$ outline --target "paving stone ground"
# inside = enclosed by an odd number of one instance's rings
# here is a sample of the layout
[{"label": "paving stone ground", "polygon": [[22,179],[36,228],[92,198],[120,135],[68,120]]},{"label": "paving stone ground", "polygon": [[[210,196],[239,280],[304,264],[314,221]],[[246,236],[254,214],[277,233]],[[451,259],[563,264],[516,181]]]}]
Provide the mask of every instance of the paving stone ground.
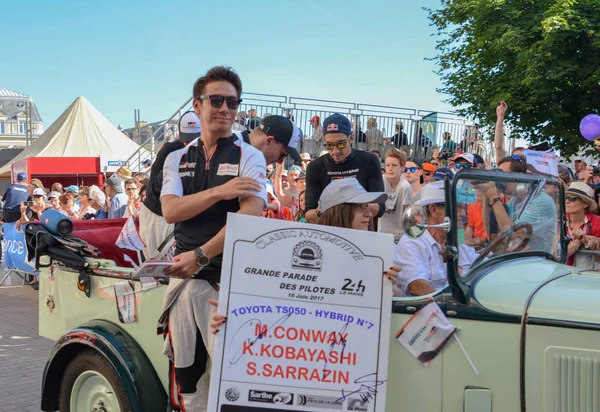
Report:
[{"label": "paving stone ground", "polygon": [[[0,412],[19,412],[40,411],[40,403],[41,379],[48,353],[55,342],[38,336],[38,292],[27,286],[0,287]],[[18,279],[14,279],[13,285],[19,284]]]}]

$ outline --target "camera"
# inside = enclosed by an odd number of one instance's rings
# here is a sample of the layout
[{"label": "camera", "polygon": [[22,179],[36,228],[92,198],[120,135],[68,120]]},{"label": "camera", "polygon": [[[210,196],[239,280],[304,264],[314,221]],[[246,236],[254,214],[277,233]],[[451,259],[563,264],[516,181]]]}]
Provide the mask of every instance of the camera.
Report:
[{"label": "camera", "polygon": [[596,176],[600,176],[600,167],[596,166],[592,166],[593,170],[593,175]]},{"label": "camera", "polygon": [[24,204],[25,207],[29,207],[33,206],[34,202],[32,201],[25,201]]},{"label": "camera", "polygon": [[442,160],[447,160],[452,157],[452,153],[449,151],[445,149],[443,149],[439,154],[439,159]]}]

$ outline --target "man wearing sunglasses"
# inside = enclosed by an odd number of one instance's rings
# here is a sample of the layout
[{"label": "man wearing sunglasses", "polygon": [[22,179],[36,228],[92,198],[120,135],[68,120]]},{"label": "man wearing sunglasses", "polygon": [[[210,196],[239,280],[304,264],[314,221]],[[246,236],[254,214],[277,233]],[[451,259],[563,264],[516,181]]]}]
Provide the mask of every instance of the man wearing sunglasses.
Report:
[{"label": "man wearing sunglasses", "polygon": [[473,154],[468,153],[464,153],[456,156],[454,160],[455,162],[455,167],[458,171],[468,169],[474,168],[477,164],[476,160]]},{"label": "man wearing sunglasses", "polygon": [[[331,181],[346,178],[356,178],[363,187],[369,192],[383,192],[384,188],[381,165],[376,155],[368,152],[352,148],[353,139],[351,121],[341,114],[333,114],[324,120],[323,125],[324,145],[329,154],[318,157],[308,165],[306,173],[306,193],[305,197],[306,219],[311,223],[316,223],[321,213],[318,207],[318,201],[323,190]],[[381,217],[385,211],[384,204],[370,204],[369,208],[374,217]]]},{"label": "man wearing sunglasses", "polygon": [[412,203],[420,199],[420,192],[423,186],[423,165],[420,160],[413,157],[409,157],[406,162],[403,172],[402,177],[410,184],[412,192]]},{"label": "man wearing sunglasses", "polygon": [[218,294],[227,216],[228,212],[260,216],[266,204],[266,167],[264,155],[231,131],[241,99],[242,85],[239,76],[229,68],[219,66],[211,69],[196,81],[193,88],[193,107],[200,120],[202,133],[200,137],[181,149],[168,155],[164,165],[161,198],[163,216],[167,222],[175,224],[174,232],[176,247],[175,264],[164,272],[171,277],[165,296],[161,326],[169,335],[165,342],[165,352],[172,361],[170,375],[176,382],[170,382],[172,407],[181,410],[206,410],[209,390],[209,380],[206,371],[208,358],[212,352],[213,336],[208,329],[213,310],[208,299],[218,299]]}]

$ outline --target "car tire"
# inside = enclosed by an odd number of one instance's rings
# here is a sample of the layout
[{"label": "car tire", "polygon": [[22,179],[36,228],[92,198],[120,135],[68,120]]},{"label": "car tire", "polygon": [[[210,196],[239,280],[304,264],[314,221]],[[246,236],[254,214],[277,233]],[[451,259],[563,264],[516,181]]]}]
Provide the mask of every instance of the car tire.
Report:
[{"label": "car tire", "polygon": [[[59,390],[59,412],[77,412],[81,410],[90,411],[96,408],[101,411],[106,410],[130,412],[131,408],[124,389],[115,370],[102,354],[90,349],[86,349],[74,357],[69,363],[65,369]],[[72,410],[72,405],[76,406]]]}]

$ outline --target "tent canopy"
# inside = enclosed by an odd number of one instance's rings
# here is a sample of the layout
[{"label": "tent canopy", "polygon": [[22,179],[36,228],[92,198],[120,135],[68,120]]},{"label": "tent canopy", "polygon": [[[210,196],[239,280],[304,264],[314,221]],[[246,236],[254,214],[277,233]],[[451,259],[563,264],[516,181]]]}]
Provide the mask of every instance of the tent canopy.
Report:
[{"label": "tent canopy", "polygon": [[76,99],[48,129],[32,144],[0,169],[0,177],[9,177],[11,172],[11,163],[29,157],[99,157],[117,159],[127,159],[137,151],[140,150],[140,146],[125,135],[113,125],[90,103],[82,95]]}]

